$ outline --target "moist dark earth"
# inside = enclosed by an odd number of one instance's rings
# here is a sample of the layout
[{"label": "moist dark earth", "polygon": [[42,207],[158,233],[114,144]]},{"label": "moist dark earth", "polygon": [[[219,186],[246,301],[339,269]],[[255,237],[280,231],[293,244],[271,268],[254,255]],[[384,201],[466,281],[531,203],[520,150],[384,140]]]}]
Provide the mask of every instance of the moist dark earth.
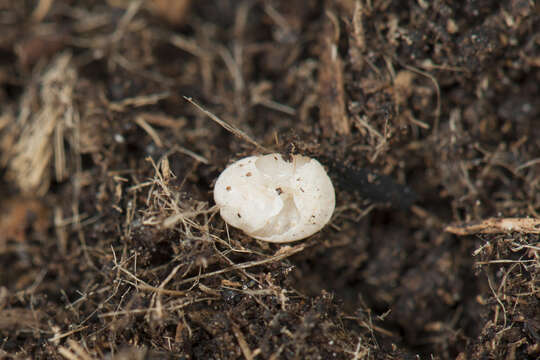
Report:
[{"label": "moist dark earth", "polygon": [[[3,359],[540,359],[540,15],[540,5],[534,0],[399,1],[395,0],[239,0],[199,1],[56,0],[22,1],[0,0],[0,349]],[[232,160],[266,152],[309,155],[324,164],[335,184],[337,203],[332,220],[322,231],[303,241],[280,245],[258,241],[223,223],[211,193],[217,176]]]}]

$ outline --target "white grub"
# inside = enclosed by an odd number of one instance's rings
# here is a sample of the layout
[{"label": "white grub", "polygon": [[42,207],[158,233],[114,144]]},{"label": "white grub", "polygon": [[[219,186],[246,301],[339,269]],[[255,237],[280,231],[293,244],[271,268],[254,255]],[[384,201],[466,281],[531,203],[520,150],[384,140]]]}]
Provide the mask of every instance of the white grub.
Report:
[{"label": "white grub", "polygon": [[270,242],[283,243],[304,239],[322,229],[329,222],[335,207],[335,191],[330,179],[323,167],[317,160],[299,155],[293,155],[291,161],[287,161],[278,153],[261,156],[253,156],[242,159],[228,166],[217,179],[214,189],[214,199],[220,210],[221,217],[230,225],[240,229],[254,238]]}]

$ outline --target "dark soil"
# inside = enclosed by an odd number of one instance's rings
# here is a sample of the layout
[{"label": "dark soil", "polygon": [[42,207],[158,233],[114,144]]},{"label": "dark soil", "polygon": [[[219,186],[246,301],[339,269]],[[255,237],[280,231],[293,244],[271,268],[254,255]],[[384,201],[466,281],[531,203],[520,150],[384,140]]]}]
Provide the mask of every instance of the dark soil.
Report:
[{"label": "dark soil", "polygon": [[[400,1],[394,0],[226,0],[214,1],[156,0],[0,1],[0,345],[1,359],[540,359],[540,175],[540,6],[533,0]],[[213,204],[213,181],[230,161],[264,151],[307,154],[322,161],[336,184],[337,207],[330,225],[309,239],[285,246],[261,242],[225,225]],[[193,103],[218,117],[246,135],[239,137],[219,125]]]}]

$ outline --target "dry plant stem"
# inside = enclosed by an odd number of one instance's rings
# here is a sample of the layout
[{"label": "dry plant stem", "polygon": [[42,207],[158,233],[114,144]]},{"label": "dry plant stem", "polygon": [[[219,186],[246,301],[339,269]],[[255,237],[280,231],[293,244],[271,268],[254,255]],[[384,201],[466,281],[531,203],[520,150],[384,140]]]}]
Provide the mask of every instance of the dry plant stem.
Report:
[{"label": "dry plant stem", "polygon": [[253,145],[260,151],[265,152],[270,152],[272,151],[264,147],[251,138],[246,133],[230,124],[219,118],[215,115],[202,107],[194,101],[189,97],[184,96],[184,99],[190,103],[207,116],[212,120],[236,136],[243,140],[244,140]]},{"label": "dry plant stem", "polygon": [[353,27],[354,31],[353,32],[356,48],[361,55],[366,49],[366,42],[363,21],[364,14],[365,12],[363,3],[360,1],[356,1],[353,17]]},{"label": "dry plant stem", "polygon": [[135,118],[135,123],[141,127],[151,138],[153,140],[157,147],[162,148],[163,144],[159,136],[159,135],[153,127],[145,121],[145,119],[141,116],[139,116]]},{"label": "dry plant stem", "polygon": [[61,347],[57,350],[61,355],[70,360],[92,360],[93,358],[83,347],[73,340],[69,339],[68,342],[70,349],[68,349],[65,347]]},{"label": "dry plant stem", "polygon": [[[155,170],[155,178],[149,183],[144,184],[144,186],[152,185],[152,189],[147,200],[147,204],[153,203],[155,209],[146,211],[143,223],[147,225],[157,225],[167,227],[171,227],[181,222],[186,232],[192,227],[202,231],[206,230],[205,225],[199,224],[193,219],[199,215],[212,214],[215,212],[215,208],[206,209],[207,203],[199,203],[190,207],[187,207],[178,202],[178,198],[179,194],[169,188],[168,185],[170,178],[174,176],[170,171],[167,158],[165,156],[157,166],[151,158],[146,159],[151,163]],[[163,210],[172,213],[167,218],[162,219]],[[162,191],[153,191],[154,187]]]},{"label": "dry plant stem", "polygon": [[203,156],[196,153],[190,150],[178,145],[176,145],[172,147],[172,149],[166,154],[168,155],[171,153],[178,152],[187,155],[191,157],[197,161],[207,165],[211,162]]},{"label": "dry plant stem", "polygon": [[243,355],[246,360],[250,360],[254,359],[257,355],[261,353],[261,351],[258,347],[255,351],[251,351],[247,342],[239,326],[235,324],[233,324],[232,328],[236,338],[242,351]]},{"label": "dry plant stem", "polygon": [[121,112],[125,111],[127,107],[141,107],[155,104],[164,99],[168,98],[170,95],[170,93],[166,91],[164,92],[154,94],[137,96],[123,99],[119,101],[113,102],[108,101],[104,94],[102,99],[108,106],[112,111]]},{"label": "dry plant stem", "polygon": [[42,21],[45,18],[49,11],[54,1],[55,0],[39,0],[39,1],[36,7],[33,11],[31,17],[34,22],[38,23]]},{"label": "dry plant stem", "polygon": [[445,228],[445,231],[451,233],[462,236],[477,234],[496,234],[501,233],[516,232],[534,234],[540,234],[540,219],[526,218],[490,218],[479,222],[455,224],[456,225],[450,225]]},{"label": "dry plant stem", "polygon": [[[156,291],[152,296],[150,307],[156,307],[157,311],[156,310],[158,319],[163,319],[163,314],[162,297],[161,299],[162,293],[158,291]],[[180,264],[175,267],[169,274],[163,282],[159,285],[159,289],[164,289],[165,286],[171,281],[178,271],[183,265],[184,264]]]},{"label": "dry plant stem", "polygon": [[393,56],[389,57],[408,70],[423,76],[431,80],[434,86],[436,93],[437,101],[435,110],[433,114],[434,118],[433,133],[437,138],[439,130],[439,125],[441,110],[441,92],[439,84],[436,78],[431,74],[425,71],[421,70],[416,67],[404,63],[398,59]]},{"label": "dry plant stem", "polygon": [[[157,312],[158,308],[152,308],[138,308],[129,310],[113,311],[101,314],[97,317],[101,318],[116,317],[120,315],[147,314],[151,312]],[[220,298],[212,297],[203,297],[201,298],[197,298],[189,299],[188,301],[177,304],[171,304],[166,310],[171,312],[179,310],[196,303],[210,301],[214,300],[218,300]]]},{"label": "dry plant stem", "polygon": [[427,72],[418,69],[410,65],[402,64],[406,68],[411,71],[417,73],[426,77],[431,80],[435,88],[436,92],[437,100],[436,107],[434,112],[435,122],[433,128],[433,133],[438,137],[439,124],[441,109],[441,93],[439,84],[437,80],[434,76]]},{"label": "dry plant stem", "polygon": [[88,328],[90,326],[86,325],[88,326],[80,326],[72,330],[65,332],[66,333],[57,334],[49,339],[50,342],[57,342],[62,339],[73,334],[84,330]]},{"label": "dry plant stem", "polygon": [[335,134],[340,135],[346,135],[350,134],[350,121],[346,109],[346,96],[344,86],[343,69],[344,67],[343,62],[339,54],[337,44],[340,32],[337,16],[332,12],[328,11],[326,14],[329,19],[326,25],[322,40],[322,45],[323,49],[320,58],[321,63],[318,88],[321,117],[321,124],[325,133],[329,135]]},{"label": "dry plant stem", "polygon": [[369,323],[356,316],[344,316],[343,319],[353,320],[357,322],[358,324],[367,329],[372,333],[374,331],[389,337],[398,338],[398,335],[386,329],[379,326],[375,325],[370,321]]},{"label": "dry plant stem", "polygon": [[305,245],[298,245],[300,246],[290,247],[287,246],[282,248],[273,256],[267,259],[246,262],[238,264],[219,270],[209,273],[199,275],[178,281],[176,284],[179,285],[185,284],[194,281],[198,281],[201,279],[206,278],[225,273],[236,270],[244,269],[269,263],[279,261],[291,256],[304,250]]}]

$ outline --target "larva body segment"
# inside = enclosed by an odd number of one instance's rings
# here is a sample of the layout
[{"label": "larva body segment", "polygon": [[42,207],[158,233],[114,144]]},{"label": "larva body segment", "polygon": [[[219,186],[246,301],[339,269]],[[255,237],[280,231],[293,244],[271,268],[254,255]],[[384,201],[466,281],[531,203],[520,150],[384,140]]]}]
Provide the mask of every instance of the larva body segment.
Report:
[{"label": "larva body segment", "polygon": [[286,161],[279,153],[260,156],[253,156],[242,159],[228,166],[217,179],[214,190],[214,197],[223,219],[230,225],[240,229],[252,237],[266,241],[280,243],[291,242],[305,238],[322,229],[330,219],[335,207],[335,192],[331,181],[323,167],[317,160],[300,155],[293,155],[291,161]]}]

